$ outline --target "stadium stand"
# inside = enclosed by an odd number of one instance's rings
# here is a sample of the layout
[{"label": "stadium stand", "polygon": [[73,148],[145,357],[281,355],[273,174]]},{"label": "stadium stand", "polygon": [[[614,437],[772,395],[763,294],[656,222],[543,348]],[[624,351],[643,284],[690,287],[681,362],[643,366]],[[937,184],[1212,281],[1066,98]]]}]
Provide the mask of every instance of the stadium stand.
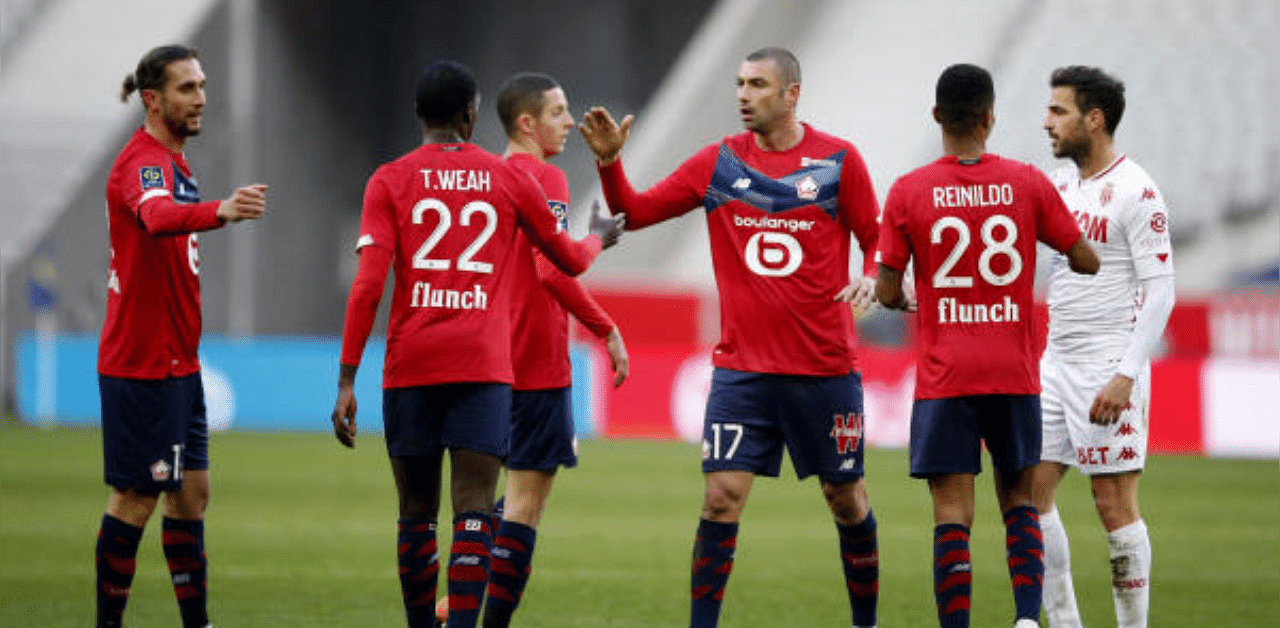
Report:
[{"label": "stadium stand", "polygon": [[[1180,288],[1204,293],[1228,285],[1237,273],[1273,263],[1280,257],[1280,132],[1267,120],[1280,106],[1280,75],[1273,67],[1280,54],[1280,3],[1251,0],[1133,1],[1121,5],[1105,0],[1062,1],[1004,0],[994,2],[917,0],[891,3],[841,1],[784,5],[747,0],[725,0],[718,5],[639,119],[624,161],[638,186],[657,180],[699,147],[737,130],[729,82],[741,57],[762,44],[791,46],[803,65],[802,117],[859,145],[882,196],[895,177],[937,154],[936,130],[927,115],[937,72],[951,62],[968,61],[989,66],[997,80],[997,127],[991,149],[1050,169],[1056,167],[1041,126],[1051,70],[1064,64],[1093,64],[1109,69],[1126,81],[1130,105],[1118,134],[1118,145],[1145,166],[1161,187],[1171,207],[1178,247]],[[704,227],[694,214],[661,229],[631,235],[623,252],[603,258],[600,268],[619,276],[642,273],[707,285],[712,281]]]}]

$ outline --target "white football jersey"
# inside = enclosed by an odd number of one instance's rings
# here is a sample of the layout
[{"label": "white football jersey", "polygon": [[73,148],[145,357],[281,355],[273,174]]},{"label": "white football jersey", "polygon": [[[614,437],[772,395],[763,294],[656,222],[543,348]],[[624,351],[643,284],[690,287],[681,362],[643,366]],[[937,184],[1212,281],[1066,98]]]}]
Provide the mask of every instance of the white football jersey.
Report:
[{"label": "white football jersey", "polygon": [[1055,254],[1052,260],[1048,300],[1050,315],[1048,350],[1060,358],[1071,361],[1119,361],[1126,349],[1143,296],[1141,285],[1142,279],[1174,274],[1167,210],[1160,192],[1145,170],[1122,154],[1105,169],[1086,180],[1080,179],[1078,169],[1073,165],[1057,169],[1049,176],[1102,262],[1098,274],[1091,276],[1070,271],[1065,255]]}]

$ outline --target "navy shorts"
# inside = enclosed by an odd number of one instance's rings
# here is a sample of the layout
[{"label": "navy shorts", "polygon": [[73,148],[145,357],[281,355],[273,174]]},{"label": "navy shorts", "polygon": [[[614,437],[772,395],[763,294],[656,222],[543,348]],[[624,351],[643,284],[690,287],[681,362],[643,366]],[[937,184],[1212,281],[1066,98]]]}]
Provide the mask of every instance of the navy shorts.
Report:
[{"label": "navy shorts", "polygon": [[984,440],[992,459],[992,465],[1003,472],[1017,472],[1039,464],[1042,436],[1040,395],[1002,395],[995,394],[936,399],[914,400],[910,430],[910,470],[913,477],[921,478],[936,474],[953,473],[979,474],[981,470],[981,448]]},{"label": "navy shorts", "polygon": [[209,469],[207,419],[201,378],[198,372],[187,376],[154,380],[127,379],[98,374],[102,415],[104,482],[120,490],[134,489],[141,493],[152,495],[180,489],[184,471]]},{"label": "navy shorts", "polygon": [[389,456],[437,455],[445,449],[473,451],[504,458],[508,452],[511,405],[511,385],[496,383],[452,383],[413,387],[384,389],[383,400],[384,435]]},{"label": "navy shorts", "polygon": [[569,468],[577,466],[577,443],[572,412],[571,389],[567,387],[555,389],[514,391],[512,395],[511,431],[510,451],[505,465],[508,469],[521,470],[553,470],[560,465]]},{"label": "navy shorts", "polygon": [[717,368],[714,372],[706,409],[702,446],[703,472],[740,470],[771,477],[779,476],[784,443],[798,477],[802,479],[815,474],[825,481],[839,483],[857,480],[863,476],[863,398],[860,374],[852,373],[843,376],[823,377],[754,373]]}]

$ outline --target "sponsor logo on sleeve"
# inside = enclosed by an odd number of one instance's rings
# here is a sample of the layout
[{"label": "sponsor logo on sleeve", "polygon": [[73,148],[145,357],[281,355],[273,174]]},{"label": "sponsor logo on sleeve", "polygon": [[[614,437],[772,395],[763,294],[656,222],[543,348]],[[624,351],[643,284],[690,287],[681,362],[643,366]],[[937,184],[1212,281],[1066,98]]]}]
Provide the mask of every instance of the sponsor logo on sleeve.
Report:
[{"label": "sponsor logo on sleeve", "polygon": [[1149,188],[1144,188],[1141,198],[1141,200],[1145,201],[1149,200],[1153,200],[1157,197],[1153,188],[1147,187]]},{"label": "sponsor logo on sleeve", "polygon": [[1167,216],[1162,212],[1156,212],[1152,214],[1150,222],[1150,228],[1157,233],[1164,233],[1167,228]]},{"label": "sponsor logo on sleeve", "polygon": [[141,187],[142,190],[165,187],[163,169],[158,166],[142,166],[139,171]]}]

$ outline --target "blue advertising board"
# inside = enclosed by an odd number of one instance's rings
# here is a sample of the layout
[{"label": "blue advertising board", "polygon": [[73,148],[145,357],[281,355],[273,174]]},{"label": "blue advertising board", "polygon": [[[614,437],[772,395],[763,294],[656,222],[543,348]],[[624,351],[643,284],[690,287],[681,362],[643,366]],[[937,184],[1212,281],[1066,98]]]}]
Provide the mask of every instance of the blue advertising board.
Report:
[{"label": "blue advertising board", "polygon": [[[335,398],[340,344],[337,338],[262,336],[246,338],[207,335],[201,340],[200,359],[211,430],[332,430],[330,416]],[[92,334],[59,334],[49,339],[28,332],[17,337],[15,360],[16,397],[18,414],[28,423],[99,425],[101,416],[96,375],[97,336]],[[358,420],[362,433],[381,432],[381,369],[386,342],[375,336],[367,345],[357,377]],[[593,360],[591,348],[576,344],[571,349],[574,382],[573,409],[579,437],[588,437],[596,432],[592,418]]]}]

